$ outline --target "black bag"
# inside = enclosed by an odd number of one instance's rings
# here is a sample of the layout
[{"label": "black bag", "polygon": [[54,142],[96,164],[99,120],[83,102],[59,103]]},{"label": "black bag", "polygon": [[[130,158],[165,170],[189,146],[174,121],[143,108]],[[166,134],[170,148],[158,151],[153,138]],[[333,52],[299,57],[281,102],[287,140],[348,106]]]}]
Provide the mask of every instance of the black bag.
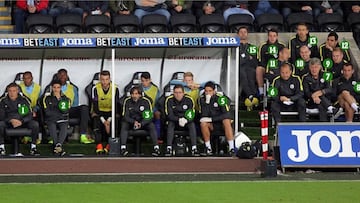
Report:
[{"label": "black bag", "polygon": [[257,152],[256,147],[249,142],[243,142],[239,148],[237,154],[238,157],[241,158],[247,159],[251,159],[255,157]]},{"label": "black bag", "polygon": [[183,136],[179,136],[175,135],[174,142],[173,151],[175,156],[185,156],[186,152],[188,151],[187,148],[186,144],[185,139]]}]

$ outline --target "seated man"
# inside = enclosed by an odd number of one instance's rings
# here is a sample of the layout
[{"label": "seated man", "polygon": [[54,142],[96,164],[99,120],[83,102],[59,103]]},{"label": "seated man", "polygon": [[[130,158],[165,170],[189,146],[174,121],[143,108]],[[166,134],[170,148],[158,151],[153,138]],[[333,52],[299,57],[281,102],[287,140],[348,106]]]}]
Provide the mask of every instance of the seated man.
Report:
[{"label": "seated man", "polygon": [[290,52],[288,48],[284,47],[279,49],[279,56],[277,60],[276,60],[274,64],[269,63],[267,64],[265,73],[264,77],[269,80],[270,83],[272,83],[274,78],[280,76],[280,68],[282,64],[288,62],[288,61],[290,57]]},{"label": "seated man", "polygon": [[[170,84],[174,85],[178,84],[183,86],[184,88],[185,93],[190,96],[193,100],[193,101],[197,101],[199,96],[199,89],[205,84],[199,84],[194,81],[194,76],[192,72],[185,72],[184,75],[183,81],[179,81],[175,80],[170,81]],[[197,104],[195,104],[195,108],[197,111],[198,107]]]},{"label": "seated man", "polygon": [[82,16],[83,14],[83,9],[79,7],[78,8],[78,4],[76,1],[60,0],[58,1],[52,1],[50,5],[49,11],[49,15],[56,17],[62,14],[74,14]]},{"label": "seated man", "polygon": [[300,76],[300,79],[304,75],[309,72],[309,64],[311,57],[311,51],[308,46],[303,45],[303,46],[300,47],[300,53],[299,51],[300,56],[299,60],[302,60],[303,62],[303,66],[300,66],[295,60],[295,75]]},{"label": "seated man", "polygon": [[71,107],[69,111],[69,118],[79,118],[80,120],[80,142],[85,144],[94,143],[94,141],[91,137],[87,135],[87,131],[89,119],[89,110],[88,106],[84,105],[79,105],[79,100],[78,89],[70,83],[68,83],[69,78],[66,69],[60,69],[57,73],[57,78],[61,83],[61,91],[70,99],[71,103],[70,105]]},{"label": "seated man", "polygon": [[115,0],[110,0],[112,1],[109,1],[109,6],[112,16],[121,15],[128,15],[133,14],[134,9],[135,5],[134,1]]},{"label": "seated man", "polygon": [[127,156],[128,154],[126,147],[127,140],[130,129],[136,130],[143,129],[147,131],[150,135],[154,146],[152,156],[160,156],[160,151],[159,146],[157,142],[157,137],[155,127],[151,120],[152,108],[150,100],[142,96],[142,92],[139,86],[133,86],[130,91],[131,96],[126,98],[123,105],[123,111],[122,113],[123,119],[121,123],[121,130],[120,134],[121,140],[121,156]]},{"label": "seated man", "polygon": [[229,152],[230,157],[235,155],[234,146],[234,139],[233,130],[231,124],[230,111],[228,101],[224,101],[220,105],[219,100],[222,96],[215,92],[215,84],[212,82],[207,82],[205,85],[205,93],[199,98],[200,116],[200,123],[201,131],[205,144],[206,149],[205,152],[206,155],[212,155],[212,150],[210,142],[210,135],[211,131],[213,131],[215,127],[221,127],[215,123],[223,124],[221,125],[225,131],[225,135],[228,142],[229,148]]},{"label": "seated man", "polygon": [[25,30],[25,23],[28,16],[32,14],[41,14],[46,15],[47,13],[48,5],[49,1],[47,0],[16,0],[16,7],[14,13],[15,24],[15,28],[14,32],[17,33],[23,33]]},{"label": "seated man", "polygon": [[[332,57],[332,53],[334,50],[334,49],[339,47],[340,48],[338,41],[339,36],[338,35],[336,32],[333,31],[328,34],[326,42],[325,42],[319,46],[319,52],[321,61],[323,61],[328,58],[331,59]],[[350,55],[348,51],[349,50],[343,50],[344,60],[350,62]]]},{"label": "seated man", "polygon": [[143,16],[151,14],[157,14],[165,16],[168,23],[170,20],[171,14],[168,12],[167,7],[165,3],[165,0],[135,0],[136,8],[134,12],[134,15],[138,17],[140,23],[141,23]]},{"label": "seated man", "polygon": [[248,8],[248,1],[243,1],[245,0],[240,1],[234,0],[227,0],[229,1],[224,1],[223,10],[223,14],[225,22],[227,22],[229,17],[230,16],[236,14],[246,14],[251,16],[254,21],[255,19],[254,14],[249,11]]},{"label": "seated man", "polygon": [[332,57],[333,65],[330,70],[333,74],[333,80],[334,80],[342,76],[342,71],[344,64],[348,63],[349,62],[344,59],[344,52],[338,47],[336,47],[332,52]]},{"label": "seated man", "polygon": [[[50,136],[52,137],[54,145],[53,152],[60,156],[64,156],[66,152],[65,152],[63,148],[63,144],[66,138],[67,134],[68,121],[69,115],[70,101],[61,91],[61,85],[60,81],[56,80],[51,83],[52,92],[48,95],[43,98],[43,106],[45,114],[45,121],[49,130]],[[59,129],[59,133],[57,133],[57,129]]]},{"label": "seated man", "polygon": [[323,76],[324,72],[322,71],[322,67],[320,59],[316,58],[311,58],[309,64],[309,73],[305,74],[303,78],[304,96],[306,101],[309,108],[317,108],[319,111],[319,121],[328,121],[327,113],[332,113],[334,108],[331,104],[330,98],[327,98],[332,94],[332,89],[330,86],[330,81],[324,80]]},{"label": "seated man", "polygon": [[292,74],[292,65],[288,63],[283,63],[280,68],[280,76],[274,79],[273,84],[272,82],[272,87],[277,89],[277,95],[274,95],[274,101],[271,105],[273,116],[276,124],[281,121],[281,117],[280,112],[285,110],[293,110],[290,108],[296,108],[299,115],[299,122],[306,122],[306,108],[305,101],[303,97],[304,94],[302,84],[300,77]]},{"label": "seated man", "polygon": [[263,95],[264,93],[264,79],[265,69],[270,59],[278,59],[280,50],[282,50],[285,46],[284,44],[278,41],[278,31],[274,29],[270,29],[267,34],[268,38],[267,41],[260,45],[258,56],[259,66],[256,67],[256,79],[258,87],[259,95]]},{"label": "seated man", "polygon": [[[108,153],[110,148],[109,144],[103,145],[103,142],[107,142],[109,136],[110,138],[111,123],[112,119],[112,86],[110,78],[110,72],[105,70],[100,72],[100,81],[93,87],[92,92],[92,103],[91,116],[93,120],[93,128],[95,135],[96,149],[96,153],[104,153],[102,152]],[[115,104],[119,104],[119,91],[116,85],[115,94]],[[115,118],[115,127],[117,123],[118,123]],[[115,112],[119,112],[116,109]],[[114,106],[117,107],[117,105]]]},{"label": "seated man", "polygon": [[192,156],[199,156],[199,153],[197,149],[196,142],[196,131],[195,124],[193,120],[195,116],[194,102],[192,98],[184,93],[184,87],[181,85],[175,85],[174,89],[173,94],[166,98],[165,105],[165,111],[167,118],[168,125],[167,134],[167,147],[165,156],[172,156],[172,147],[174,135],[175,128],[187,128],[191,141],[192,149],[191,147]]},{"label": "seated man", "polygon": [[145,94],[145,95],[151,99],[152,109],[153,107],[154,120],[153,120],[155,125],[158,139],[159,144],[162,143],[161,134],[161,122],[160,118],[161,114],[159,110],[156,108],[158,100],[159,100],[160,94],[159,88],[154,84],[152,83],[151,76],[149,72],[143,72],[141,75],[141,87]]},{"label": "seated man", "polygon": [[360,95],[358,91],[355,91],[354,85],[359,82],[359,80],[355,78],[353,65],[350,63],[346,63],[343,67],[342,72],[342,76],[339,78],[333,81],[333,86],[335,94],[336,92],[337,97],[337,101],[338,101],[341,108],[335,116],[336,119],[344,110],[345,114],[346,122],[353,122],[354,113],[359,111],[359,107],[357,103],[360,101]]},{"label": "seated man", "polygon": [[219,15],[223,13],[223,6],[224,2],[223,1],[209,0],[207,1],[194,1],[193,3],[193,7],[194,13],[197,19],[199,20],[201,16],[205,15],[218,14],[220,14]]},{"label": "seated man", "polygon": [[38,122],[33,120],[31,104],[28,98],[24,97],[19,94],[19,86],[15,83],[11,83],[7,86],[6,90],[8,94],[0,99],[0,120],[1,118],[0,125],[0,155],[5,155],[5,148],[4,144],[5,128],[13,128],[22,127],[31,129],[31,133],[32,141],[30,149],[30,155],[39,155],[36,146],[36,142],[39,132],[39,126]]}]

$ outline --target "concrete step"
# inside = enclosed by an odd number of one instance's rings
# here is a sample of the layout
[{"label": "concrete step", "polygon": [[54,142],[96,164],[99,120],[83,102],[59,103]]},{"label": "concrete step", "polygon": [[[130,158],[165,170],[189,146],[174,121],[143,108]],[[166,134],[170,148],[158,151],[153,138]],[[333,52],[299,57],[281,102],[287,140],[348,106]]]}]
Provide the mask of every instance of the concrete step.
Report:
[{"label": "concrete step", "polygon": [[11,25],[11,16],[0,16],[0,25]]},{"label": "concrete step", "polygon": [[11,8],[9,7],[0,6],[0,16],[11,16]]},{"label": "concrete step", "polygon": [[13,33],[14,27],[13,25],[0,25],[0,34],[4,34]]}]

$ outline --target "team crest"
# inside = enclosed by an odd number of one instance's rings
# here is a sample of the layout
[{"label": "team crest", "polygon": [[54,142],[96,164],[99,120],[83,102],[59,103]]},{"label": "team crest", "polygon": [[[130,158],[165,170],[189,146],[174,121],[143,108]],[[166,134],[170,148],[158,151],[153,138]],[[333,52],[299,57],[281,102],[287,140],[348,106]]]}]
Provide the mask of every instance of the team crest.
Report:
[{"label": "team crest", "polygon": [[217,102],[216,101],[213,105],[214,107],[218,107],[219,106]]},{"label": "team crest", "polygon": [[290,89],[294,89],[295,85],[294,87],[294,84],[290,84]]},{"label": "team crest", "polygon": [[320,80],[321,83],[324,83],[325,81],[322,77]]},{"label": "team crest", "polygon": [[352,81],[352,85],[355,85],[356,83],[356,81]]},{"label": "team crest", "polygon": [[183,105],[183,109],[188,109],[188,106],[187,105]]},{"label": "team crest", "polygon": [[140,111],[144,111],[145,107],[144,106],[140,106],[139,110],[140,108]]}]

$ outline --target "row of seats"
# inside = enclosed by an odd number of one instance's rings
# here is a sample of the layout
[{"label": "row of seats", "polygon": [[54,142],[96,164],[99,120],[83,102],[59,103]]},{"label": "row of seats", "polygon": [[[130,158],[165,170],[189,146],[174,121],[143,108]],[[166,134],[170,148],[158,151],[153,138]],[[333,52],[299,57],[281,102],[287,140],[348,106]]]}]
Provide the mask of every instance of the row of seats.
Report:
[{"label": "row of seats", "polygon": [[28,17],[26,24],[28,33],[79,33],[83,32],[88,33],[107,33],[111,32],[122,33],[136,33],[140,32],[151,33],[165,33],[169,32],[178,33],[194,33],[198,32],[205,33],[215,33],[236,32],[239,27],[244,26],[248,27],[250,31],[256,31],[263,32],[272,28],[282,31],[287,31],[291,32],[295,31],[297,23],[306,23],[311,31],[343,31],[352,30],[355,32],[360,32],[360,13],[353,13],[349,15],[347,20],[348,24],[343,21],[343,17],[337,14],[320,14],[316,20],[313,19],[313,16],[305,13],[291,13],[285,21],[282,15],[278,14],[262,14],[254,21],[250,15],[244,14],[237,14],[231,15],[226,23],[222,15],[204,15],[197,21],[195,16],[191,14],[181,14],[172,16],[169,25],[165,16],[154,14],[144,16],[141,24],[136,16],[132,15],[119,15],[113,17],[112,22],[107,16],[101,15],[91,15],[86,18],[83,24],[81,15],[68,14],[64,14],[57,17],[54,23],[52,17],[48,15],[33,14]]}]

